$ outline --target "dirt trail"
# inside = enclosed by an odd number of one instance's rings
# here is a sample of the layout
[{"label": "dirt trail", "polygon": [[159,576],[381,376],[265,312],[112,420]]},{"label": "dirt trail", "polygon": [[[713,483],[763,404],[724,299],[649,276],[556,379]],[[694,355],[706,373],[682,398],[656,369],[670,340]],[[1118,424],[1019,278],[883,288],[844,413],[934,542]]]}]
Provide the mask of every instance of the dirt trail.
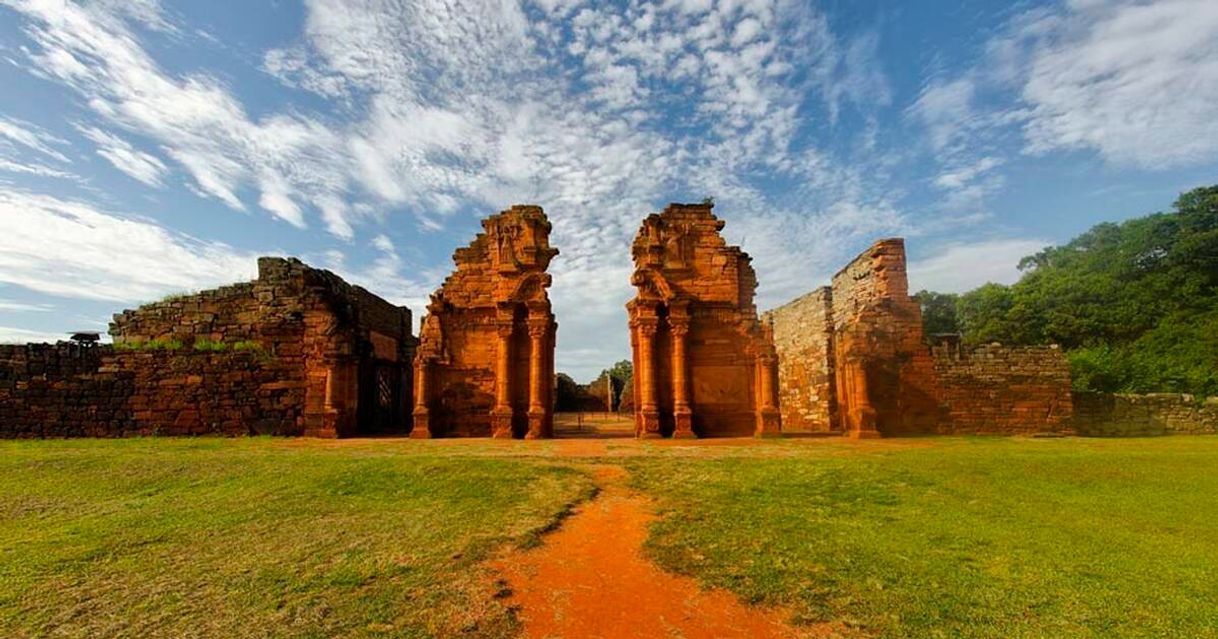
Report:
[{"label": "dirt trail", "polygon": [[624,469],[614,466],[597,466],[596,475],[601,491],[597,498],[581,507],[555,532],[546,536],[542,548],[514,553],[492,564],[508,582],[510,605],[517,606],[527,638],[724,638],[731,637],[774,638],[832,636],[828,628],[794,628],[784,623],[785,614],[777,610],[746,607],[727,591],[702,591],[694,580],[666,573],[643,557],[641,550],[652,517],[647,500],[626,490]]}]

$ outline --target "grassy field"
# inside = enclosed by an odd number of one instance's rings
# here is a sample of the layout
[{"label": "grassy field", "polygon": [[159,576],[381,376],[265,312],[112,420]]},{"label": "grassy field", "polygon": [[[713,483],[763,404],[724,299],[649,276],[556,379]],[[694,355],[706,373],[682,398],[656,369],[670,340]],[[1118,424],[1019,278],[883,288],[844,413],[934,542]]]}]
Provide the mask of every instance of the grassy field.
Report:
[{"label": "grassy field", "polygon": [[511,615],[490,596],[490,580],[477,563],[501,543],[529,543],[572,502],[587,497],[592,486],[585,475],[570,469],[492,456],[430,455],[404,441],[382,447],[363,442],[341,446],[306,440],[151,440],[0,443],[0,637],[210,637],[511,636],[515,631]]},{"label": "grassy field", "polygon": [[624,464],[636,488],[652,496],[663,517],[654,527],[646,551],[664,567],[734,591],[746,600],[787,605],[801,621],[844,621],[860,635],[890,637],[1082,637],[1163,636],[1218,637],[1218,436],[1120,440],[955,438],[853,443],[831,439],[697,443],[657,442],[328,441],[249,439],[0,442],[0,637],[317,637],[512,636],[519,628],[494,596],[493,578],[480,562],[499,547],[534,543],[575,502],[593,494],[586,463]]},{"label": "grassy field", "polygon": [[866,635],[908,637],[1218,637],[1218,437],[1179,437],[1118,440],[938,439],[852,450],[827,447],[810,456],[740,459],[639,458],[628,463],[639,489],[657,495],[665,518],[654,528],[647,550],[664,567],[734,591],[749,601],[792,605],[805,621],[843,620]]}]

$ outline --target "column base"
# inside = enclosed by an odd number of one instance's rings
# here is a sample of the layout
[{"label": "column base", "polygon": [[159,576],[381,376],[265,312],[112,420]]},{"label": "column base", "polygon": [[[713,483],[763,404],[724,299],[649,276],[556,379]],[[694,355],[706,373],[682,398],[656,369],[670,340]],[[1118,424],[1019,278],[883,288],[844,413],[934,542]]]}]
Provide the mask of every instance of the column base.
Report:
[{"label": "column base", "polygon": [[781,418],[779,410],[775,408],[763,408],[758,410],[756,420],[756,428],[754,436],[763,438],[772,437],[781,437]]},{"label": "column base", "polygon": [[546,430],[547,416],[543,409],[530,409],[528,415],[528,430],[523,438],[528,439],[542,439],[547,438]]},{"label": "column base", "polygon": [[848,430],[846,434],[849,439],[874,439],[881,438],[882,434],[878,430],[875,410],[868,406],[864,406],[853,410],[853,422],[856,427]]},{"label": "column base", "polygon": [[674,412],[675,427],[671,438],[678,439],[695,439],[697,436],[692,429],[692,411],[687,407],[677,407]]},{"label": "column base", "polygon": [[491,420],[492,438],[499,439],[511,439],[513,436],[512,428],[513,414],[511,408],[497,408],[492,410],[491,415]]},{"label": "column base", "polygon": [[642,410],[639,414],[639,422],[636,426],[636,437],[641,438],[661,438],[660,422],[658,410]]},{"label": "column base", "polygon": [[417,408],[413,414],[413,427],[409,438],[418,439],[429,439],[433,437],[430,428],[430,417],[429,410],[425,408]]}]

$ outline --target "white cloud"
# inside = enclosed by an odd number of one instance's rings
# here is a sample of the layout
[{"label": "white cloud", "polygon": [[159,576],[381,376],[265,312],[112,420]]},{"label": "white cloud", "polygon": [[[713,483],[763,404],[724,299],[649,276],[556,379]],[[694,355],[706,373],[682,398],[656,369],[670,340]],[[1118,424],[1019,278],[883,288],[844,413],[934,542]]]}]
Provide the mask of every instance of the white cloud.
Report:
[{"label": "white cloud", "polygon": [[1017,267],[1021,258],[1036,253],[1052,243],[1043,240],[1012,238],[952,244],[946,245],[927,257],[912,261],[908,265],[910,291],[927,290],[949,293],[958,293],[967,291],[989,282],[1004,284],[1014,283],[1021,275]]},{"label": "white cloud", "polygon": [[[130,133],[155,144],[167,167],[180,166],[195,191],[240,211],[252,189],[262,210],[301,227],[317,214],[334,236],[357,243],[360,218],[404,210],[414,215],[419,233],[460,224],[475,232],[469,213],[490,214],[516,202],[543,203],[554,224],[552,243],[563,251],[554,264],[553,301],[561,318],[559,364],[589,375],[627,353],[625,330],[606,332],[606,326],[624,326],[623,304],[631,295],[629,245],[640,219],[673,193],[717,197],[724,215],[755,256],[766,299],[802,292],[863,234],[903,224],[870,160],[857,158],[842,166],[807,142],[808,123],[823,115],[831,124],[848,107],[865,113],[891,100],[874,33],[840,42],[823,14],[805,2],[785,0],[717,4],[693,0],[642,6],[541,2],[532,7],[494,0],[402,3],[385,0],[308,0],[302,39],[262,55],[261,68],[286,85],[330,99],[349,119],[345,123],[297,110],[253,117],[228,86],[208,73],[168,71],[152,58],[132,24],[173,29],[170,19],[147,0],[135,11],[120,12],[112,5],[31,0],[15,4],[25,15],[36,72],[75,89],[110,131]],[[407,287],[412,300],[422,301],[450,267],[446,263],[418,281],[402,278],[398,253],[379,247],[379,267],[349,275],[360,281]],[[600,343],[599,355],[573,355],[579,343]],[[823,250],[814,263],[804,258],[808,236]],[[790,191],[755,188],[760,181],[790,185]],[[173,173],[155,173],[163,183]]]},{"label": "white cloud", "polygon": [[169,293],[201,289],[256,276],[256,255],[240,252],[223,243],[203,241],[173,232],[155,224],[101,211],[86,203],[0,188],[0,282],[18,285],[34,291],[69,298],[130,302],[151,300]]},{"label": "white cloud", "polygon": [[1218,121],[1218,4],[1210,0],[1158,0],[1154,2],[1116,1],[1074,2],[1065,14],[1026,25],[1014,37],[1028,42],[1027,69],[1020,96],[1028,106],[1024,128],[1029,152],[1040,153],[1061,149],[1091,148],[1113,163],[1158,168],[1198,163],[1218,158],[1218,136],[1214,135],[1214,123]]},{"label": "white cloud", "polygon": [[0,299],[0,311],[13,312],[46,312],[54,310],[54,306],[46,304],[39,304],[20,302],[12,300]]},{"label": "white cloud", "polygon": [[909,112],[921,120],[927,129],[930,143],[934,150],[941,151],[958,140],[976,126],[976,115],[974,111],[974,102],[976,90],[975,81],[971,78],[966,76],[951,81],[935,80],[928,84],[923,90],[917,101],[909,108]]},{"label": "white cloud", "polygon": [[0,171],[4,171],[12,173],[21,173],[46,177],[50,177],[70,179],[76,179],[75,175],[69,172],[58,170],[41,164],[35,163],[14,162],[0,157]]},{"label": "white cloud", "polygon": [[64,145],[66,142],[31,124],[9,118],[0,118],[0,139],[4,139],[28,148],[63,163],[69,163],[68,158],[51,146],[54,145]]},{"label": "white cloud", "polygon": [[81,127],[77,129],[97,145],[97,154],[109,161],[116,169],[149,186],[157,187],[161,185],[161,179],[168,169],[160,159],[153,155],[136,149],[128,142],[112,134],[93,127]]},{"label": "white cloud", "polygon": [[60,341],[65,341],[69,338],[69,333],[57,333],[40,331],[4,326],[0,326],[0,343],[54,343]]},{"label": "white cloud", "polygon": [[[297,199],[310,202],[344,196],[348,183],[342,136],[309,118],[292,115],[272,115],[255,121],[222,83],[206,74],[175,76],[164,71],[140,44],[127,21],[164,30],[170,28],[155,2],[125,3],[64,3],[51,0],[28,0],[8,3],[31,19],[25,30],[36,47],[30,54],[37,73],[68,85],[80,94],[94,112],[116,126],[152,139],[194,179],[196,191],[217,199],[236,210],[245,209],[237,194],[242,186],[255,184],[263,188],[260,201],[273,214],[299,226],[304,217],[287,199],[281,186],[289,186]],[[104,134],[99,152],[123,171],[149,185],[157,185],[167,169],[156,157],[136,150],[111,134]]]}]

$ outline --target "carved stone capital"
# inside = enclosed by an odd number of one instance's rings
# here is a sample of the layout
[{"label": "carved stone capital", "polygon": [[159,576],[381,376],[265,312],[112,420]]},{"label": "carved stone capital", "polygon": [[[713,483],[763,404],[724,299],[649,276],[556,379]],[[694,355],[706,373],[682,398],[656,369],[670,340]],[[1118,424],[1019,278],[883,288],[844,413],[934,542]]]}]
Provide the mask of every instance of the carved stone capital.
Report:
[{"label": "carved stone capital", "polygon": [[631,325],[643,335],[649,337],[654,336],[658,328],[658,319],[650,317],[642,317],[632,320]]},{"label": "carved stone capital", "polygon": [[684,322],[674,322],[670,323],[670,330],[673,335],[677,337],[684,337],[689,333],[690,327],[688,320]]},{"label": "carved stone capital", "polygon": [[536,321],[530,319],[527,324],[527,328],[529,336],[534,339],[540,339],[545,337],[548,333],[550,327],[550,323],[544,320]]}]

